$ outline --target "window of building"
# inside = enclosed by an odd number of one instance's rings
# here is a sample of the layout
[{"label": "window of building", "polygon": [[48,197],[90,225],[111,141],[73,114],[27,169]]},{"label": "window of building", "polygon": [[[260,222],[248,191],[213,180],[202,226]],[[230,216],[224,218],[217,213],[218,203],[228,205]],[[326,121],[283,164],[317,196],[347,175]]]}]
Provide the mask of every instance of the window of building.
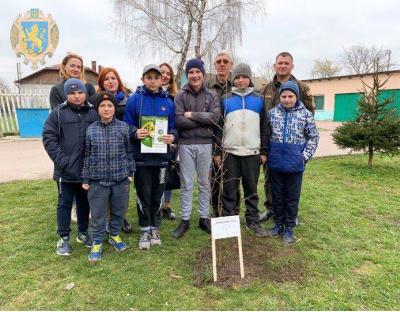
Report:
[{"label": "window of building", "polygon": [[320,96],[314,96],[314,101],[316,109],[317,110],[324,110],[324,96],[322,95],[318,95]]}]

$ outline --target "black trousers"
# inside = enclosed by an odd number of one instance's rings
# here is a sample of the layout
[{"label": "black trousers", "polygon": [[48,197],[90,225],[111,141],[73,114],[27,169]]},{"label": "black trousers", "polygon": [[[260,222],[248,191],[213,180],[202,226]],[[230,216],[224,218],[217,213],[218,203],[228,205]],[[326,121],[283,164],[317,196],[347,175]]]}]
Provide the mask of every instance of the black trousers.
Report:
[{"label": "black trousers", "polygon": [[139,220],[139,225],[142,230],[147,230],[153,227],[160,227],[161,223],[161,219],[162,197],[164,192],[165,178],[165,168],[156,167],[152,167],[137,167],[134,177],[137,199],[137,208]]},{"label": "black trousers", "polygon": [[238,156],[228,153],[227,152],[224,162],[223,169],[225,174],[223,188],[223,212],[226,216],[238,214],[237,213],[236,209],[239,204],[237,194],[238,193],[241,179],[242,183],[246,209],[245,216],[247,224],[259,223],[258,206],[259,198],[257,192],[257,186],[260,170],[260,159],[259,155],[243,156]]},{"label": "black trousers", "polygon": [[71,214],[72,204],[75,197],[76,200],[77,211],[78,227],[78,231],[83,233],[87,231],[89,223],[89,206],[87,196],[87,192],[83,190],[80,183],[75,183],[57,182],[58,192],[57,219],[57,224],[58,228],[57,233],[61,236],[59,237],[69,236],[71,231],[70,227],[71,219]]},{"label": "black trousers", "polygon": [[300,198],[303,173],[285,173],[269,170],[271,180],[272,202],[274,214],[274,221],[276,225],[284,225],[288,227],[295,227],[296,223],[296,219],[298,212],[299,202]]},{"label": "black trousers", "polygon": [[264,183],[264,187],[265,197],[264,206],[267,211],[273,211],[272,204],[271,185],[269,170],[267,165],[266,163],[263,167],[264,176],[265,178]]},{"label": "black trousers", "polygon": [[[213,215],[214,217],[218,217],[222,215],[222,209],[223,205],[222,200],[223,195],[221,191],[222,189],[221,185],[222,181],[222,173],[218,166],[216,166],[213,161],[211,168],[211,205],[213,209]],[[237,203],[238,203],[235,211],[235,215],[241,214],[240,213],[240,200],[241,198],[240,191],[238,188],[237,193]]]}]

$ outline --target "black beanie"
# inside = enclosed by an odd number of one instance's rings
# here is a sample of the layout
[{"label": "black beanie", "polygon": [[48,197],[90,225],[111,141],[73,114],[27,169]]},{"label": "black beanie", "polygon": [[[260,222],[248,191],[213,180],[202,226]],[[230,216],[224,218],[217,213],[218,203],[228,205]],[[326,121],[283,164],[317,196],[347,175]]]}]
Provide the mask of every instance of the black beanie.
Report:
[{"label": "black beanie", "polygon": [[186,76],[188,76],[188,73],[190,69],[195,68],[199,69],[203,74],[204,77],[205,73],[204,65],[203,61],[200,59],[195,58],[193,59],[189,59],[191,60],[187,61],[185,69]]},{"label": "black beanie", "polygon": [[93,105],[94,105],[96,110],[98,111],[98,108],[100,104],[103,100],[108,100],[112,102],[116,110],[116,102],[115,97],[112,93],[105,91],[100,91],[102,92],[97,93],[94,100]]}]

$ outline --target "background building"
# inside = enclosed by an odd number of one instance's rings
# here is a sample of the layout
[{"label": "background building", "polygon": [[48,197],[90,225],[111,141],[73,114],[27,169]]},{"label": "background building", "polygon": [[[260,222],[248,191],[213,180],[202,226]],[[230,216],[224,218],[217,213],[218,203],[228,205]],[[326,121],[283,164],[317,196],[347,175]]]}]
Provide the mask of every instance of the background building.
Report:
[{"label": "background building", "polygon": [[[372,74],[365,74],[361,75],[351,75],[326,78],[301,80],[308,85],[311,93],[314,97],[314,101],[316,106],[316,111],[315,120],[348,121],[354,120],[356,112],[357,102],[360,97],[360,93],[363,88],[361,80],[370,85],[372,84]],[[382,98],[393,96],[394,100],[394,105],[400,113],[400,70],[394,70],[380,73],[379,78],[381,82],[390,77],[384,87],[385,90],[381,93]]]}]

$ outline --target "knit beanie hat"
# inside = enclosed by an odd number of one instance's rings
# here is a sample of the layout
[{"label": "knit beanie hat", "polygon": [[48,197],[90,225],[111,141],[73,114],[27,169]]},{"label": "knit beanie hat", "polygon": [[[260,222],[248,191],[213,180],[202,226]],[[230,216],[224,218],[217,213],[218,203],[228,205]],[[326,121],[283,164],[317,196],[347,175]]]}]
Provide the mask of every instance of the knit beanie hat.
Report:
[{"label": "knit beanie hat", "polygon": [[289,80],[282,84],[279,93],[280,95],[283,91],[288,90],[289,90],[292,92],[296,95],[297,100],[300,100],[300,96],[299,95],[300,93],[298,84],[295,81]]},{"label": "knit beanie hat", "polygon": [[250,80],[250,85],[248,86],[252,87],[254,86],[251,79],[252,78],[252,74],[251,69],[249,65],[244,63],[238,63],[234,68],[232,74],[233,81],[234,80],[239,76],[245,76],[249,78]]},{"label": "knit beanie hat", "polygon": [[87,90],[83,82],[80,80],[76,78],[71,78],[67,80],[64,85],[64,92],[67,97],[70,93],[71,94],[76,91],[81,91],[86,93],[87,95]]},{"label": "knit beanie hat", "polygon": [[185,69],[186,76],[188,76],[188,71],[189,73],[190,69],[195,68],[199,69],[203,74],[204,77],[205,73],[204,65],[203,61],[200,59],[195,58],[193,59],[189,59],[191,60],[187,61]]},{"label": "knit beanie hat", "polygon": [[98,108],[101,102],[105,100],[108,100],[112,102],[115,108],[116,108],[116,103],[115,96],[111,93],[106,91],[102,91],[98,93],[97,93],[94,100],[93,105],[94,105],[96,110],[98,111]]}]

